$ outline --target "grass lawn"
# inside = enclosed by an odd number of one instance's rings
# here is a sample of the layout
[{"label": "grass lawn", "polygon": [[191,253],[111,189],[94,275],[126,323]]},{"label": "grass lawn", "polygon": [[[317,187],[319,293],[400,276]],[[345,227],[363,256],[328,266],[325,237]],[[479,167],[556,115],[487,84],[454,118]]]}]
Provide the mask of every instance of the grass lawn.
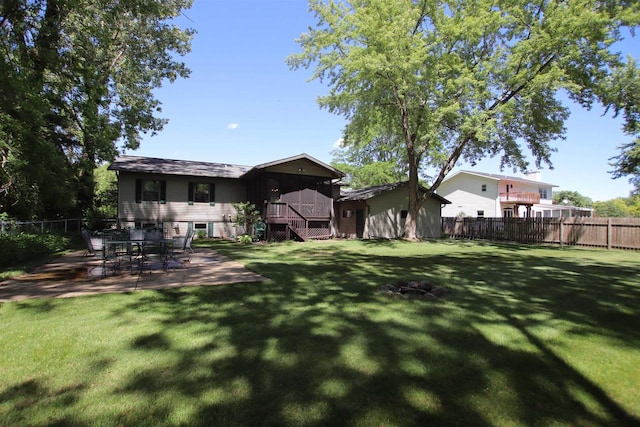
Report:
[{"label": "grass lawn", "polygon": [[[35,300],[0,304],[0,425],[342,425],[385,426],[432,425],[525,426],[535,425],[624,426],[640,425],[640,253],[630,252],[447,241],[416,243],[401,242],[331,241],[243,246],[227,242],[214,242],[210,245],[270,279],[265,283],[199,287],[62,299]],[[451,291],[445,298],[434,300],[390,298],[377,290],[381,285],[401,279],[431,279]]]}]

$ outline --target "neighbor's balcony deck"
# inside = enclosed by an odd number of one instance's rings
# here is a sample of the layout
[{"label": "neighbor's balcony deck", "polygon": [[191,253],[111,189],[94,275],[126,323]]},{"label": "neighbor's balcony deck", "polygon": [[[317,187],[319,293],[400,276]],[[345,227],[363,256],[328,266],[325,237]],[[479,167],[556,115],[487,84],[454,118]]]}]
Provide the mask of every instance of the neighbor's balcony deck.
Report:
[{"label": "neighbor's balcony deck", "polygon": [[499,194],[501,204],[502,203],[506,202],[524,204],[538,204],[540,201],[540,194],[531,192],[512,192],[506,193],[507,192]]}]

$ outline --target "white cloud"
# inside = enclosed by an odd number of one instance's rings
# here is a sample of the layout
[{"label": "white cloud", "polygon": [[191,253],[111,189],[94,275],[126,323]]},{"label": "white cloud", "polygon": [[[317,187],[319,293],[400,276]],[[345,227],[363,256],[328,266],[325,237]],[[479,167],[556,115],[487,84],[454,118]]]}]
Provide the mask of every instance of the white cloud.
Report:
[{"label": "white cloud", "polygon": [[334,142],[333,147],[334,149],[343,148],[344,139],[342,137]]},{"label": "white cloud", "polygon": [[237,123],[231,123],[227,125],[227,129],[229,129],[233,130],[238,128],[239,126],[239,124]]}]

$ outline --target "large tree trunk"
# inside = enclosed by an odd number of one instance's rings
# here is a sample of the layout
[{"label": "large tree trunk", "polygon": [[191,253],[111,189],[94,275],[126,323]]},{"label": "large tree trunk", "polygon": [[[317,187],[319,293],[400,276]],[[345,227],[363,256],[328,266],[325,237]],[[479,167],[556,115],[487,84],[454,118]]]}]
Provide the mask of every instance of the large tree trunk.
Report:
[{"label": "large tree trunk", "polygon": [[407,213],[404,231],[404,237],[409,240],[417,240],[417,222],[418,214],[423,203],[423,200],[420,196],[418,170],[418,158],[413,147],[408,148],[409,174],[408,215]]}]

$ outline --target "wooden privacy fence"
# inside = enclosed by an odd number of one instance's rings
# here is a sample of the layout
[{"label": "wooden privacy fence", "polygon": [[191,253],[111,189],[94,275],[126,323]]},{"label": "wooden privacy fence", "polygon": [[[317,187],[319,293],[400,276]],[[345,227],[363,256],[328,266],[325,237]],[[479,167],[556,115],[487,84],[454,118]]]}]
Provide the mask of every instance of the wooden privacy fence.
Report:
[{"label": "wooden privacy fence", "polygon": [[483,239],[495,241],[509,241],[527,243],[547,243],[563,245],[576,245],[597,247],[640,250],[640,218],[601,218],[581,217],[559,218],[472,218],[442,217],[442,235],[457,239]]}]

